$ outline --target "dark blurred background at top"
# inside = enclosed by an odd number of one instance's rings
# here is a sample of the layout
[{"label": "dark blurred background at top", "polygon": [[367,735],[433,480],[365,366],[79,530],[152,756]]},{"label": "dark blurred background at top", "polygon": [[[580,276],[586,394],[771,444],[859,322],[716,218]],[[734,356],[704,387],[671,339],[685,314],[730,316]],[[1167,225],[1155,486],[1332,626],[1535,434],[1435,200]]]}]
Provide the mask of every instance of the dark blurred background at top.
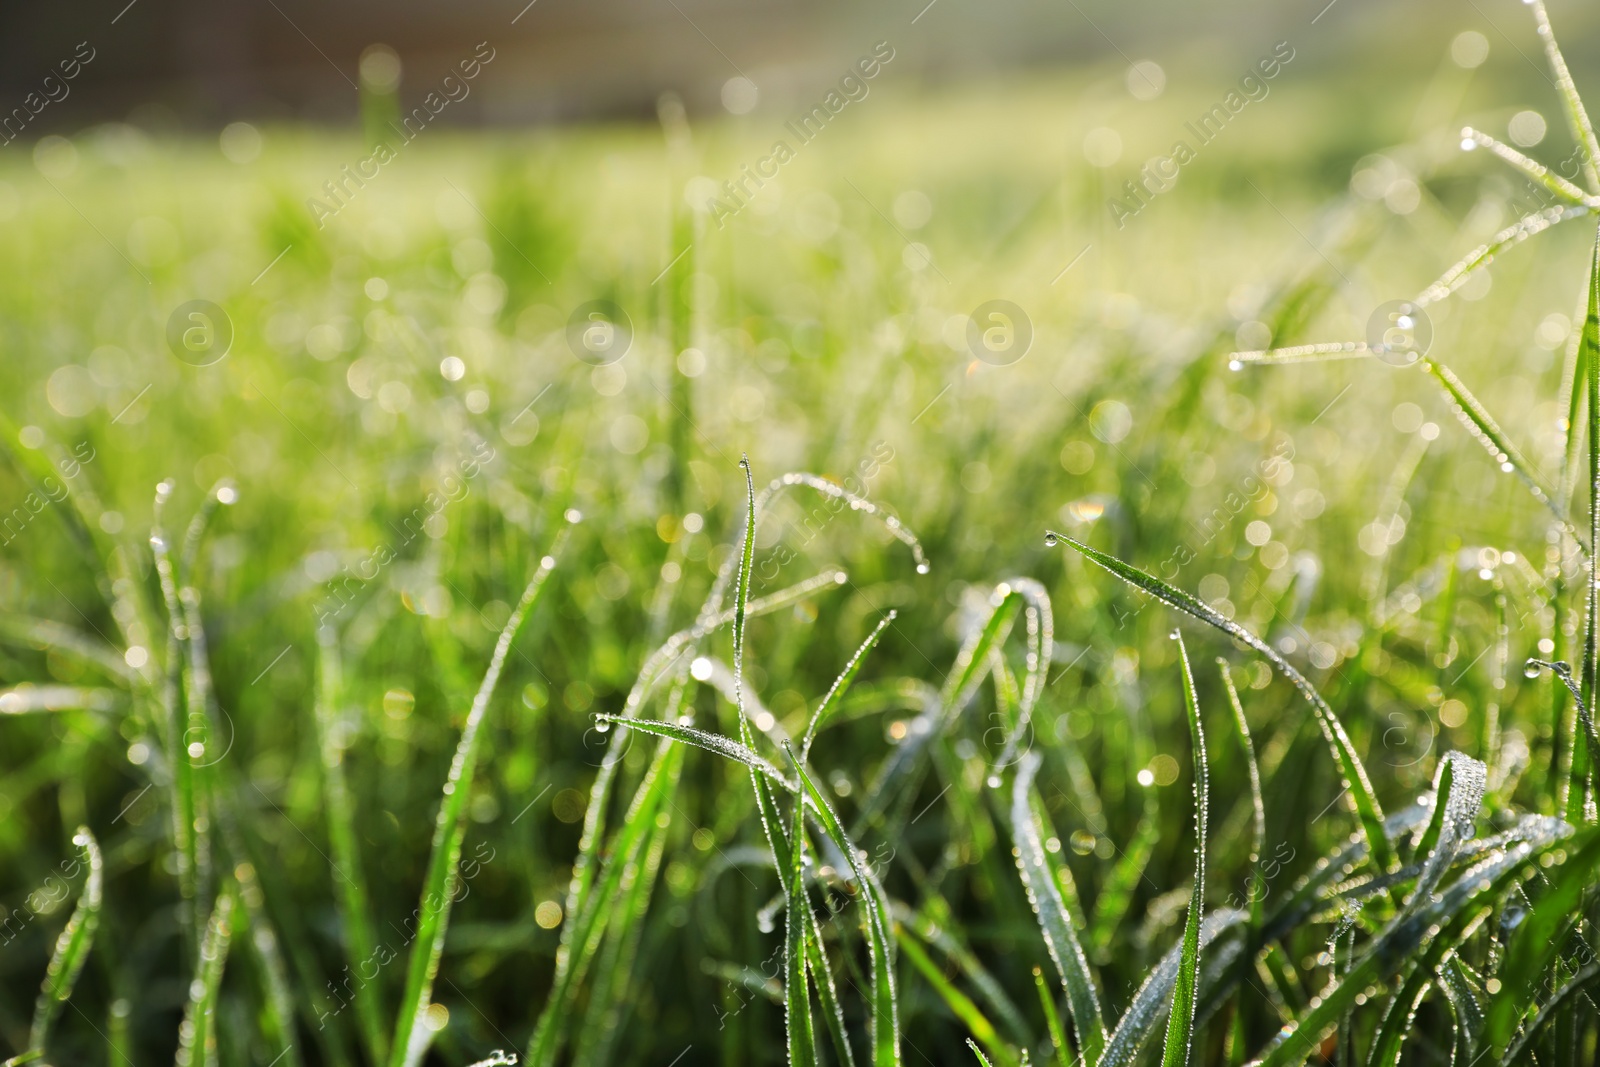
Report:
[{"label": "dark blurred background at top", "polygon": [[[1086,63],[1256,55],[1281,38],[1295,41],[1302,54],[1370,67],[1374,77],[1413,77],[1438,56],[1413,56],[1407,43],[1476,23],[1500,46],[1510,42],[1542,63],[1527,20],[1513,1],[1373,3],[1369,0],[1215,0],[1201,4],[1161,0],[888,0],[864,5],[835,0],[490,0],[349,0],[328,4],[292,0],[94,0],[86,3],[0,4],[0,113],[9,113],[85,41],[96,56],[71,84],[72,108],[46,108],[28,128],[26,138],[95,121],[130,120],[145,126],[204,129],[236,119],[344,124],[356,119],[359,56],[376,42],[395,48],[403,62],[402,99],[408,108],[482,41],[494,49],[495,59],[450,116],[452,124],[506,125],[646,115],[662,90],[678,91],[694,113],[726,106],[728,80],[742,77],[758,87],[761,109],[805,106],[880,40],[895,48],[894,75],[932,85]],[[1566,41],[1581,43],[1595,24],[1593,9],[1561,0],[1552,7]],[[1581,71],[1593,50],[1568,44],[1568,54]]]}]

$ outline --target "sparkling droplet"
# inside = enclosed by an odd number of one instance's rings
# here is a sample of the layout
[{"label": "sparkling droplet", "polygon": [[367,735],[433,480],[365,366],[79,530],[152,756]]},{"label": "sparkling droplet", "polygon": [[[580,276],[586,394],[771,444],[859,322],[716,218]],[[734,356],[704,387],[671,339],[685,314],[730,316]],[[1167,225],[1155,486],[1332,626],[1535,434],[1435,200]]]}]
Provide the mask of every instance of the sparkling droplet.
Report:
[{"label": "sparkling droplet", "polygon": [[998,775],[990,775],[987,779],[988,788],[997,789],[1001,787],[1002,781]]},{"label": "sparkling droplet", "polygon": [[1230,371],[1238,372],[1242,370],[1243,364],[1241,360],[1233,359],[1235,360],[1230,360],[1228,366]]},{"label": "sparkling droplet", "polygon": [[925,575],[929,573],[930,569],[929,564],[925,562],[919,562],[916,566],[916,573]]},{"label": "sparkling droplet", "polygon": [[1525,677],[1531,679],[1539,678],[1541,670],[1537,660],[1529,659],[1525,664],[1523,672]]},{"label": "sparkling droplet", "polygon": [[606,721],[601,721],[596,723],[595,728],[596,732],[604,734],[610,730],[611,724]]}]

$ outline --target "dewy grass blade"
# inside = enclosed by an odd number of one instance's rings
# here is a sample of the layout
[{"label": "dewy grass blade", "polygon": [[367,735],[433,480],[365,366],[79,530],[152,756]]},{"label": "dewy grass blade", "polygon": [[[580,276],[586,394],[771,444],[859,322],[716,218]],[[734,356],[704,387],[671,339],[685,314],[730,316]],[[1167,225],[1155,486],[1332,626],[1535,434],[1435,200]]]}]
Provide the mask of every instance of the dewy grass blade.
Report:
[{"label": "dewy grass blade", "polygon": [[1505,473],[1514,473],[1538,502],[1578,541],[1580,548],[1587,554],[1590,546],[1578,534],[1552,488],[1547,486],[1507,437],[1483,405],[1449,367],[1437,362],[1426,362],[1426,370],[1441,386],[1455,409],[1459,419],[1490,456],[1493,462]]},{"label": "dewy grass blade", "polygon": [[1583,190],[1524,154],[1499,141],[1493,137],[1471,127],[1465,127],[1461,133],[1463,148],[1481,146],[1522,172],[1527,178],[1543,186],[1554,195],[1577,206],[1596,207],[1595,199]]},{"label": "dewy grass blade", "polygon": [[1252,806],[1252,833],[1249,860],[1251,867],[1250,911],[1252,927],[1259,928],[1261,920],[1262,902],[1265,896],[1265,877],[1260,863],[1265,844],[1266,818],[1259,768],[1248,724],[1226,660],[1218,656],[1217,661],[1245,759]]},{"label": "dewy grass blade", "polygon": [[213,1067],[217,1059],[217,1012],[221,982],[233,931],[233,917],[237,904],[235,887],[229,881],[217,898],[201,942],[196,976],[191,984],[176,1059],[177,1067]]},{"label": "dewy grass blade", "polygon": [[1548,62],[1555,77],[1570,131],[1581,148],[1585,176],[1592,192],[1600,195],[1600,145],[1585,108],[1554,35],[1543,0],[1524,0],[1532,6],[1537,32],[1545,49]]},{"label": "dewy grass blade", "polygon": [[1471,252],[1449,268],[1433,283],[1422,291],[1412,302],[1418,306],[1425,306],[1442,300],[1466,283],[1470,275],[1477,270],[1490,264],[1499,255],[1529,238],[1554,226],[1573,219],[1592,215],[1591,209],[1586,207],[1559,206],[1526,215],[1498,233],[1486,243]]},{"label": "dewy grass blade", "polygon": [[1384,831],[1383,816],[1365,770],[1337,715],[1310,683],[1272,647],[1244,627],[1225,618],[1199,600],[1120,560],[1058,533],[1051,532],[1047,534],[1047,544],[1067,543],[1108,571],[1167,604],[1200,620],[1243,642],[1261,654],[1292,682],[1311,706],[1352,797],[1374,862],[1380,871],[1387,871],[1392,865],[1392,852]]},{"label": "dewy grass blade", "polygon": [[846,859],[860,891],[859,897],[866,910],[865,926],[867,930],[871,961],[872,1038],[874,1067],[897,1067],[900,1061],[897,999],[888,909],[882,890],[875,877],[862,861],[863,853],[851,842],[830,803],[802,767],[798,767],[801,791],[810,801],[823,830]]},{"label": "dewy grass blade", "polygon": [[[784,881],[786,902],[785,943],[785,1017],[790,1067],[810,1067],[818,1062],[815,1044],[815,1028],[811,1014],[807,978],[807,942],[810,937],[809,909],[804,880],[804,798],[796,794],[789,836],[789,857],[787,866],[778,872]],[[800,765],[791,746],[786,743],[784,748],[792,767],[798,772]]]},{"label": "dewy grass blade", "polygon": [[1013,786],[1012,817],[1018,868],[1030,901],[1036,913],[1048,949],[1060,975],[1067,997],[1080,1052],[1087,1064],[1098,1064],[1105,1046],[1106,1034],[1100,1006],[1089,967],[1059,890],[1051,874],[1031,804],[1032,782],[1040,764],[1040,757],[1031,751],[1022,757]]},{"label": "dewy grass blade", "polygon": [[57,940],[37,1002],[29,1035],[29,1051],[40,1057],[45,1057],[51,1031],[61,1008],[71,996],[93,944],[102,902],[103,865],[99,846],[87,827],[80,827],[72,840],[80,848],[87,875],[82,892],[71,916]]},{"label": "dewy grass blade", "polygon": [[1169,1016],[1162,1067],[1186,1067],[1190,1060],[1200,968],[1200,942],[1204,897],[1209,788],[1209,769],[1200,714],[1192,672],[1181,634],[1174,630],[1172,637],[1177,642],[1182,673],[1184,697],[1193,749],[1195,824],[1195,876],[1182,942],[1182,953]]},{"label": "dewy grass blade", "polygon": [[[1587,398],[1590,499],[1590,545],[1600,545],[1600,232],[1597,233],[1591,264],[1588,304],[1580,344]],[[1600,691],[1600,561],[1591,555],[1588,571],[1582,675],[1582,705],[1589,710],[1585,724],[1592,740],[1594,732],[1592,718]],[[1587,754],[1588,770],[1600,766],[1600,751],[1596,751],[1591,739]],[[1542,32],[1548,35],[1548,22],[1544,19],[1542,2],[1538,8]],[[1573,787],[1581,791],[1587,784],[1575,782]],[[1546,37],[1555,58],[1553,38]],[[1594,136],[1593,131],[1586,131],[1591,143]],[[1587,129],[1587,116],[1582,117]]]},{"label": "dewy grass blade", "polygon": [[506,657],[553,568],[565,540],[565,530],[548,556],[544,556],[499,636],[487,670],[468,714],[445,786],[434,833],[428,871],[419,907],[415,938],[409,960],[406,983],[390,1052],[389,1067],[413,1067],[421,1061],[432,1034],[424,1020],[443,949],[450,909],[460,875],[458,866],[465,833],[465,817],[480,746],[480,731],[499,680]]},{"label": "dewy grass blade", "polygon": [[640,732],[662,737],[698,748],[740,763],[783,787],[788,793],[797,789],[774,765],[745,745],[725,736],[678,724],[659,720],[625,719],[619,716],[601,714],[594,717],[596,723],[615,728],[626,727]]},{"label": "dewy grass blade", "polygon": [[1510,1067],[1531,1062],[1528,1053],[1545,1028],[1564,1010],[1570,1008],[1570,1002],[1600,979],[1600,961],[1583,966],[1562,986],[1549,996],[1534,1019],[1527,1023],[1517,1040],[1507,1051],[1499,1062],[1501,1067]]},{"label": "dewy grass blade", "polygon": [[[318,673],[313,712],[323,780],[324,807],[333,868],[330,872],[337,890],[348,965],[358,977],[376,956],[370,897],[359,854],[355,820],[345,780],[343,732],[339,720],[342,695],[342,676],[337,633],[330,626],[318,628]],[[356,988],[354,998],[361,1036],[372,1063],[385,1063],[389,1054],[379,982],[362,980]]]},{"label": "dewy grass blade", "polygon": [[897,613],[891,610],[878,624],[858,648],[844,669],[836,679],[810,719],[801,745],[800,760],[804,763],[808,758],[810,748],[816,734],[839,707],[855,678],[866,656],[877,643],[885,629],[895,620]]},{"label": "dewy grass blade", "polygon": [[1498,973],[1502,988],[1486,1009],[1485,1044],[1497,1054],[1505,1051],[1525,1013],[1530,1010],[1550,975],[1551,963],[1565,939],[1560,935],[1571,928],[1585,894],[1594,884],[1596,868],[1600,866],[1600,836],[1590,827],[1587,838],[1580,847],[1568,848],[1565,863],[1548,874],[1548,885],[1522,919],[1508,945]]},{"label": "dewy grass blade", "polygon": [[[1170,1007],[1175,1003],[1173,991],[1179,980],[1185,961],[1185,944],[1181,942],[1172,947],[1150,971],[1109,1038],[1097,1067],[1127,1067],[1135,1062],[1158,1022],[1165,1016],[1171,1025]],[[1234,927],[1246,921],[1249,916],[1242,910],[1222,909],[1205,916],[1200,926],[1198,945],[1201,952]]]}]

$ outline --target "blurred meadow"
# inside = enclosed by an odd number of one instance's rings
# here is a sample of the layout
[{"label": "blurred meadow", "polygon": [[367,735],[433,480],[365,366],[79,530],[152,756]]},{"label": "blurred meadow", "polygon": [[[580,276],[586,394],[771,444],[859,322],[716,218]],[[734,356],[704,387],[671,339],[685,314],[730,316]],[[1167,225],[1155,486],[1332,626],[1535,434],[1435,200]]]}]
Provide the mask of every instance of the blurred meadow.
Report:
[{"label": "blurred meadow", "polygon": [[[791,107],[704,107],[666,90],[639,112],[564,125],[470,127],[443,113],[359,183],[346,177],[438,76],[406,67],[398,95],[363,65],[362,127],[266,118],[198,130],[110,120],[13,141],[0,151],[0,410],[8,460],[0,470],[0,1050],[52,1063],[470,1064],[501,1050],[535,1064],[795,1063],[794,937],[832,965],[798,966],[800,992],[836,979],[844,1048],[816,1016],[814,1062],[997,1063],[1241,1062],[1276,1054],[1316,1062],[1498,1062],[1558,985],[1581,979],[1527,1042],[1543,1064],[1594,1062],[1594,893],[1555,874],[1596,852],[1581,716],[1564,688],[1525,659],[1583,661],[1587,532],[1582,351],[1594,208],[1497,257],[1427,309],[1425,358],[1258,365],[1233,353],[1369,337],[1375,308],[1413,297],[1496,233],[1553,202],[1521,171],[1460,143],[1468,125],[1553,166],[1579,157],[1528,6],[1364,11],[1338,33],[1312,7],[1260,25],[1228,50],[1183,47],[939,80],[911,66],[914,27],[866,36]],[[1526,879],[1473,906],[1416,944],[1425,971],[1370,972],[1337,1023],[1280,1043],[1376,942],[1382,960],[1453,862],[1439,776],[1449,750],[1485,764],[1479,838],[1543,822]],[[1364,827],[1315,715],[1268,659],[1110,575],[1047,529],[1126,561],[1262,636],[1334,708],[1396,835],[1392,866],[1318,865]],[[773,869],[806,820],[774,826],[744,768],[714,753],[595,719],[599,714],[675,720],[752,745],[785,776],[804,764],[861,852],[857,862],[817,822],[796,884]],[[1193,980],[1194,1030],[1099,1054],[1048,915],[1053,897],[1092,974],[1101,1043],[1165,955]],[[882,39],[896,55],[809,141],[787,127]],[[1209,144],[1187,132],[1283,41],[1292,55]],[[790,471],[812,472],[883,510],[798,483],[764,507],[745,569],[746,454],[757,491]],[[894,613],[800,765],[785,756],[854,652]],[[880,905],[889,929],[898,1047],[884,1059],[873,923]],[[795,151],[735,212],[707,207],[781,141]],[[1551,17],[1585,88],[1594,19],[1563,4]],[[1498,445],[1452,401],[1427,361],[1443,361],[1497,423]],[[1197,150],[1173,181],[1127,190],[1181,138]],[[784,900],[807,895],[833,923],[797,934]],[[1029,883],[1027,817],[1040,820],[1047,887]],[[1198,905],[1237,926],[1186,949]],[[676,655],[640,701],[627,698],[663,643]],[[1217,657],[1227,660],[1250,737],[1243,746]],[[1416,994],[1398,1038],[1386,1005]],[[518,634],[519,598],[547,570]],[[1199,716],[1186,715],[1185,647]],[[58,948],[87,921],[93,944]],[[473,704],[491,658],[504,670]]]}]

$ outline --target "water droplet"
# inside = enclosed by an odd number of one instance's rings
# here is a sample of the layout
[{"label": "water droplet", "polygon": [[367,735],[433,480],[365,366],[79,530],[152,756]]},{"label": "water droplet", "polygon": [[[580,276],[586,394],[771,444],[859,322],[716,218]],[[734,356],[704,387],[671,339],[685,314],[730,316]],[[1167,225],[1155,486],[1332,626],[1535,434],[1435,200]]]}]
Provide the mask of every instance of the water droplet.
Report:
[{"label": "water droplet", "polygon": [[1059,545],[1059,536],[1052,532],[1047,532],[1045,536],[1045,543],[1047,547],[1053,547]]},{"label": "water droplet", "polygon": [[987,779],[986,783],[990,789],[997,789],[1001,787],[1002,781],[998,775],[990,775]]},{"label": "water droplet", "polygon": [[919,562],[916,566],[916,573],[925,575],[929,573],[930,567],[928,563],[924,562]]},{"label": "water droplet", "polygon": [[609,732],[611,725],[608,721],[600,721],[595,724],[595,731],[603,734]]},{"label": "water droplet", "polygon": [[1530,658],[1525,664],[1523,672],[1525,677],[1531,679],[1538,678],[1541,672],[1541,668],[1538,661]]},{"label": "water droplet", "polygon": [[1228,366],[1230,371],[1237,372],[1242,370],[1243,364],[1241,360],[1233,359],[1235,360],[1230,360]]}]

